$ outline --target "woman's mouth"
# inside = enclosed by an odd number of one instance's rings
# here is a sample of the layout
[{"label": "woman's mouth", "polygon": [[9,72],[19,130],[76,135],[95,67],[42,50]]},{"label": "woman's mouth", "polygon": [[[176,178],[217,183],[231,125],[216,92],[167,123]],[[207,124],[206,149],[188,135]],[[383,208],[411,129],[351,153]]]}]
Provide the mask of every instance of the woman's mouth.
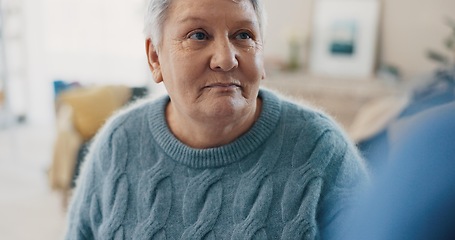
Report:
[{"label": "woman's mouth", "polygon": [[233,83],[214,83],[216,84],[211,84],[206,86],[205,88],[216,89],[226,89],[226,90],[230,89],[239,88],[240,86],[240,85]]}]

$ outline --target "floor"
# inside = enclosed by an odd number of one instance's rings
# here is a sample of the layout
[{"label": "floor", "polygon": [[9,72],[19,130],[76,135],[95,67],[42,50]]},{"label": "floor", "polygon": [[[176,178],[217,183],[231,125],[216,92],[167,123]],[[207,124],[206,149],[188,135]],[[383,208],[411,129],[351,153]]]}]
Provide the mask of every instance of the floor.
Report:
[{"label": "floor", "polygon": [[35,127],[24,125],[15,124],[14,126],[0,128],[0,239],[17,240],[27,239],[42,240],[47,240],[62,239],[65,225],[65,211],[63,207],[60,195],[49,188],[47,181],[46,172],[52,159],[52,150],[54,135],[54,131],[52,127],[40,126]]}]

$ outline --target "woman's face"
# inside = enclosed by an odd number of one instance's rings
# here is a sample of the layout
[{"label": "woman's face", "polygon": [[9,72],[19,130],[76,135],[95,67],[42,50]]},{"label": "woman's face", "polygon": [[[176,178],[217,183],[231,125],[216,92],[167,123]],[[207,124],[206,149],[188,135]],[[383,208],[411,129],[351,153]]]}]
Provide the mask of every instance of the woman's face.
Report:
[{"label": "woman's face", "polygon": [[264,78],[262,39],[256,14],[250,1],[246,0],[173,0],[163,27],[163,38],[157,50],[147,40],[149,63],[156,82],[163,81],[171,99],[171,105],[177,113],[198,118],[219,118],[229,116],[240,116],[256,108],[256,101],[260,80]]}]

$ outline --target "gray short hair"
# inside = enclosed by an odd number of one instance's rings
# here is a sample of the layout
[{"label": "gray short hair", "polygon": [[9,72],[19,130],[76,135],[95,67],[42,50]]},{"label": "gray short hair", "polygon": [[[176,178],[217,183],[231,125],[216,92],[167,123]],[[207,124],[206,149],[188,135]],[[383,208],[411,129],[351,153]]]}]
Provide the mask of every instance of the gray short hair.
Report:
[{"label": "gray short hair", "polygon": [[[157,46],[161,43],[162,37],[163,26],[167,16],[167,12],[170,6],[172,0],[149,0],[148,6],[145,15],[144,33],[146,38],[150,38],[155,46]],[[266,17],[266,13],[263,4],[263,0],[250,0],[252,4],[258,19],[261,37],[264,38],[265,31]]]}]

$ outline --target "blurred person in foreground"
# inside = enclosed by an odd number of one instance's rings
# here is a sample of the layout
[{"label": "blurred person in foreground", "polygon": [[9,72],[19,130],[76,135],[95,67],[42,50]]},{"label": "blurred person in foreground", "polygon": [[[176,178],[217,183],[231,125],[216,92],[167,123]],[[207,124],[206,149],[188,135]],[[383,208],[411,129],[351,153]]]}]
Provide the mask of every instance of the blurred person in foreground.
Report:
[{"label": "blurred person in foreground", "polygon": [[368,240],[400,240],[404,239],[421,240],[433,239],[438,240],[450,240],[455,239],[455,101],[450,103],[431,108],[415,115],[398,121],[391,128],[391,149],[389,163],[373,182],[372,187],[365,193],[349,218],[345,222],[344,233],[338,235],[336,239],[347,240],[357,239]]},{"label": "blurred person in foreground", "polygon": [[263,61],[264,12],[261,0],[151,0],[146,15],[146,51],[149,65],[155,81],[164,83],[168,95],[153,101],[142,102],[118,114],[110,120],[97,136],[86,159],[70,207],[66,239],[318,239],[330,235],[339,224],[339,216],[346,210],[353,192],[364,185],[368,177],[363,161],[352,144],[333,121],[323,114],[285,100],[270,91],[259,88],[260,80],[266,78]]}]

